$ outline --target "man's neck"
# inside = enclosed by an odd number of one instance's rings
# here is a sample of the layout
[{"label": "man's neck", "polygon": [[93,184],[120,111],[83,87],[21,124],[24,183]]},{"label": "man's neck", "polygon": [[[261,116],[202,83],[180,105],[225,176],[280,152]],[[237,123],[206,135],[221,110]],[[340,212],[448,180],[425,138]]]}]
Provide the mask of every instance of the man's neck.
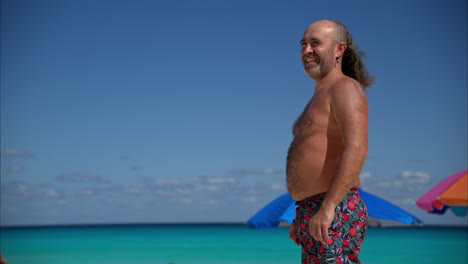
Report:
[{"label": "man's neck", "polygon": [[340,78],[344,76],[344,75],[341,70],[342,69],[335,69],[327,74],[323,77],[315,80],[315,91],[317,92],[324,88],[328,87],[333,83]]}]

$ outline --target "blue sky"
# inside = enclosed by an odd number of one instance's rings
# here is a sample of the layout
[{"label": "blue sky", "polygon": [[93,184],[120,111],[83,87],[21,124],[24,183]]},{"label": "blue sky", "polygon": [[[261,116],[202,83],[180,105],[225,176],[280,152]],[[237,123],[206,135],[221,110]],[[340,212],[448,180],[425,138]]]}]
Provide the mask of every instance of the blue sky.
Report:
[{"label": "blue sky", "polygon": [[269,201],[286,192],[284,171],[286,152],[292,139],[291,126],[313,93],[313,80],[304,75],[299,57],[299,42],[306,27],[313,21],[324,18],[338,20],[347,25],[360,49],[366,53],[368,69],[376,78],[376,84],[367,90],[369,109],[369,155],[361,175],[362,186],[365,190],[388,200],[432,224],[466,224],[467,218],[456,218],[449,212],[443,216],[431,216],[415,206],[414,201],[444,178],[467,167],[467,2],[462,0],[446,1],[263,1],[143,1],[1,0],[1,225],[36,224],[203,222],[244,222]]}]

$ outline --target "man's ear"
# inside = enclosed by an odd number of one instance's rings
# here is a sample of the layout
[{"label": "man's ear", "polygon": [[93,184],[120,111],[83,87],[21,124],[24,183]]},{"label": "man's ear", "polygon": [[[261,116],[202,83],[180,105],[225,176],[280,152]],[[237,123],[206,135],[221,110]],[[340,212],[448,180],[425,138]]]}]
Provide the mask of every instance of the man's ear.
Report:
[{"label": "man's ear", "polygon": [[347,46],[345,42],[339,42],[336,46],[335,53],[335,57],[337,58],[342,57],[347,47]]}]

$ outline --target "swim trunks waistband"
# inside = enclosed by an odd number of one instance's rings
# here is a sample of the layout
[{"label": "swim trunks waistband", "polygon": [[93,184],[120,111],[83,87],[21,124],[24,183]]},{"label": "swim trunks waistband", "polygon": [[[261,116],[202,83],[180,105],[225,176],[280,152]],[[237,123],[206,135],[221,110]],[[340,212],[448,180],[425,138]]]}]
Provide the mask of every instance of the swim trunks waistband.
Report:
[{"label": "swim trunks waistband", "polygon": [[[304,204],[308,201],[315,200],[319,201],[318,200],[325,197],[326,193],[325,191],[324,193],[322,193],[316,194],[299,201],[296,201],[296,205]],[[358,190],[356,188],[352,188],[348,193],[349,194],[354,194],[358,193]]]}]

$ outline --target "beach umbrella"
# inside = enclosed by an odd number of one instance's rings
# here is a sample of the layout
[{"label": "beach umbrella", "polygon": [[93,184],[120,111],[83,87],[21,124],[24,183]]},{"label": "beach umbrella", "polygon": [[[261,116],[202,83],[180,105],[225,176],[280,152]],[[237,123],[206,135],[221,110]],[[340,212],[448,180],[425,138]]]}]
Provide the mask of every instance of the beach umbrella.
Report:
[{"label": "beach umbrella", "polygon": [[[274,227],[278,226],[281,221],[291,224],[293,219],[295,218],[295,202],[288,193],[285,193],[268,204],[254,215],[247,221],[247,225],[251,228],[262,229]],[[361,199],[364,200],[368,208],[369,217],[386,220],[392,220],[407,224],[412,224],[423,223],[423,221],[385,200],[374,195],[359,189]]]},{"label": "beach umbrella", "polygon": [[290,197],[289,193],[285,193],[268,204],[263,208],[259,211],[247,221],[247,225],[251,228],[263,229],[267,228],[276,227],[281,221],[286,222],[290,224],[292,223],[293,216],[295,213],[295,201]]},{"label": "beach umbrella", "polygon": [[448,177],[436,185],[417,200],[416,203],[420,208],[434,214],[444,214],[448,208],[457,216],[466,216],[468,209],[468,170],[463,170]]}]

